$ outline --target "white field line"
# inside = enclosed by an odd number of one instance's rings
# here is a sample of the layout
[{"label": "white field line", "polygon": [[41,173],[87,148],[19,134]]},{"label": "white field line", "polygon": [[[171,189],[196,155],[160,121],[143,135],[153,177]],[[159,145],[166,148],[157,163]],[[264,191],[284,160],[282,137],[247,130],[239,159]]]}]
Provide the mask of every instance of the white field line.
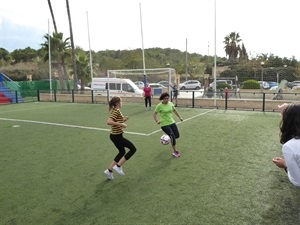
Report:
[{"label": "white field line", "polygon": [[[194,116],[188,118],[183,120],[182,122],[177,122],[176,124],[182,123],[190,120],[195,118],[206,114],[216,110],[217,109],[214,109],[207,111]],[[146,135],[149,136],[151,135],[159,132],[163,130],[160,129],[155,131],[154,131]]]},{"label": "white field line", "polygon": [[31,110],[42,109],[51,107],[64,106],[74,104],[79,104],[77,103],[69,103],[65,104],[60,104],[48,106],[40,107],[35,107],[31,108],[21,109],[6,111],[0,111],[0,113],[4,113],[2,114],[6,113],[15,112],[22,111]]},{"label": "white field line", "polygon": [[[47,122],[39,121],[28,120],[14,119],[4,118],[0,118],[0,120],[9,121],[21,122],[28,123],[32,123],[48,125],[65,127],[76,128],[92,130],[96,130],[101,131],[110,132],[110,129],[99,128],[95,127],[90,127],[75,125],[64,124]],[[140,133],[134,132],[125,131],[125,134],[130,134],[142,136],[150,136],[156,133],[161,132],[161,129],[159,129],[148,134],[144,133]],[[182,123],[190,120],[195,118],[206,114],[216,110],[217,109],[212,109],[214,110],[210,110],[188,118],[181,122],[177,122],[176,124]]]},{"label": "white field line", "polygon": [[[86,129],[90,130],[94,130],[110,132],[110,129],[106,129],[94,127],[89,127],[76,125],[62,124],[58,123],[54,123],[38,121],[26,120],[14,119],[4,118],[0,118],[0,120],[11,121],[21,122],[30,123],[42,124],[47,125],[58,126],[74,128]],[[144,136],[148,136],[148,135],[144,133],[130,132],[125,132],[126,134],[130,134]]]}]

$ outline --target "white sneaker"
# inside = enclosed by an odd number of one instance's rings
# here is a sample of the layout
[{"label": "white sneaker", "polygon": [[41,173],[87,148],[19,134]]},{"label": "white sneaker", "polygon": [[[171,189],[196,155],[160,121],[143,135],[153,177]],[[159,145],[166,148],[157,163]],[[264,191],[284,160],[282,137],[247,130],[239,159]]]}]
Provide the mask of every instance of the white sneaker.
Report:
[{"label": "white sneaker", "polygon": [[113,168],[119,175],[124,176],[125,174],[122,169],[122,167],[118,167],[116,164]]},{"label": "white sneaker", "polygon": [[113,174],[114,173],[110,172],[107,168],[104,172],[104,173],[107,177],[110,181],[111,180],[114,179]]}]

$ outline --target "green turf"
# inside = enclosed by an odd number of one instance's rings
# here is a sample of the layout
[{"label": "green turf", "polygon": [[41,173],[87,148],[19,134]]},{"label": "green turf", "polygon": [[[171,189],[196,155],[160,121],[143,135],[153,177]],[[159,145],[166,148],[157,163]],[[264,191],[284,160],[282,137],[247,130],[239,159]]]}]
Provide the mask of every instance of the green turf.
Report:
[{"label": "green turf", "polygon": [[272,157],[281,155],[281,146],[279,142],[279,130],[280,114],[271,113],[180,108],[178,110],[185,121],[178,124],[181,136],[178,142],[178,148],[182,154],[182,158],[172,158],[171,147],[161,145],[158,138],[163,134],[152,118],[152,112],[146,111],[141,104],[124,104],[122,113],[129,116],[125,136],[134,142],[138,151],[124,166],[125,177],[114,174],[115,178],[112,182],[105,178],[103,172],[111,162],[117,151],[109,139],[106,122],[109,115],[107,105],[101,104],[47,103],[26,103],[0,106],[0,224],[43,225],[51,224],[60,225],[90,225],[94,224],[105,225],[193,225],[258,224],[275,225],[300,223],[300,191],[291,184],[283,170],[278,169],[271,161]]}]

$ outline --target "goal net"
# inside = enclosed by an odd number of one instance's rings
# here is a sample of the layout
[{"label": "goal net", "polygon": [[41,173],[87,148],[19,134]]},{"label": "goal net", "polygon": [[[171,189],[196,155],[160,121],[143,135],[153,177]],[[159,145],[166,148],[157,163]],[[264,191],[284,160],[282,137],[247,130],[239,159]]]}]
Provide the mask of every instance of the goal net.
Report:
[{"label": "goal net", "polygon": [[141,89],[142,89],[145,84],[148,82],[154,91],[154,94],[159,94],[160,90],[169,92],[169,94],[172,89],[171,89],[170,85],[172,85],[172,87],[175,82],[179,85],[179,80],[177,80],[176,71],[175,69],[171,68],[159,68],[155,69],[141,69],[119,70],[108,70],[107,72],[107,76],[108,78],[112,78],[129,79],[134,83]]}]

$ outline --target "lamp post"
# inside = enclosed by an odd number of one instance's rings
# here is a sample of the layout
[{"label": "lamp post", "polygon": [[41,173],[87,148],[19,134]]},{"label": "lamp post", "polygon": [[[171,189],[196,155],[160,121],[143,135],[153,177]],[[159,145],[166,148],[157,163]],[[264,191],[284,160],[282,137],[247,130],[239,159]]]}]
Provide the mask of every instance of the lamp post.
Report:
[{"label": "lamp post", "polygon": [[261,62],[261,68],[262,66],[261,71],[261,88],[263,91],[263,74],[264,70],[263,72],[264,66],[264,61]]},{"label": "lamp post", "polygon": [[171,82],[171,74],[170,65],[169,61],[166,65],[168,68],[168,84],[169,82],[168,89],[168,93],[171,94],[170,86]]}]

